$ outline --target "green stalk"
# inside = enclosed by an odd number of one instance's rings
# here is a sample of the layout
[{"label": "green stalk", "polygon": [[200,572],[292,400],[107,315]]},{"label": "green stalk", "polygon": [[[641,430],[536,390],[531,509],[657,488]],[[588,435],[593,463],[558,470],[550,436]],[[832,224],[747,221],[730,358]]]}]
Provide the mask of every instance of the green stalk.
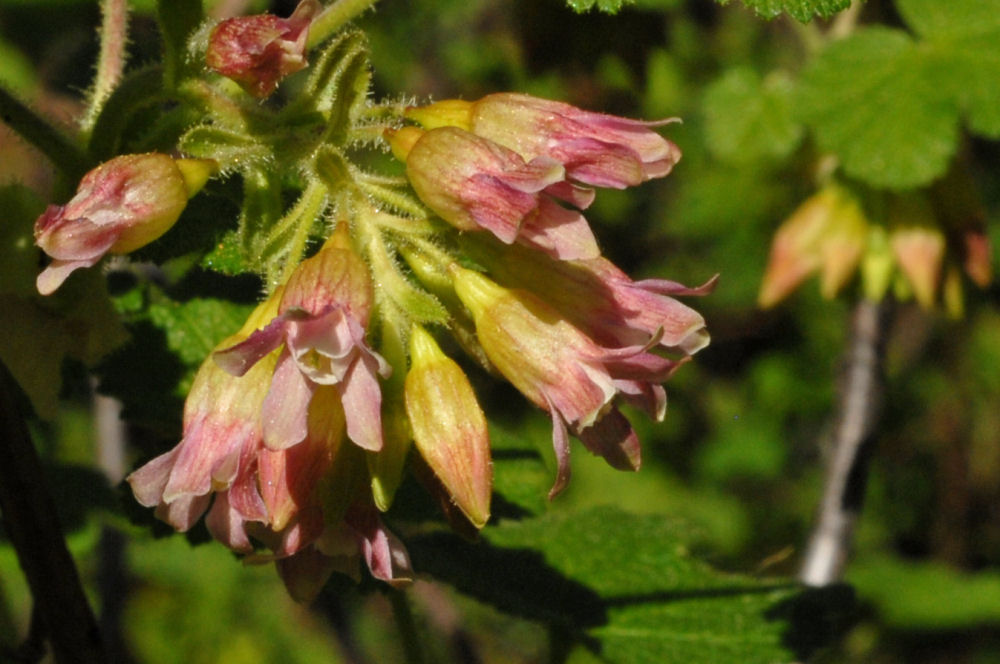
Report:
[{"label": "green stalk", "polygon": [[120,81],[125,65],[128,24],[127,4],[125,0],[101,0],[102,24],[100,30],[100,49],[95,80],[81,124],[84,134],[88,134],[93,127],[105,102]]},{"label": "green stalk", "polygon": [[311,24],[307,41],[307,48],[311,49],[339,30],[350,21],[375,4],[378,0],[338,0],[323,11]]},{"label": "green stalk", "polygon": [[317,181],[312,181],[308,185],[295,205],[283,219],[279,221],[269,235],[266,246],[278,243],[283,235],[289,231],[293,231],[292,239],[286,245],[287,249],[277,254],[284,257],[280,275],[276,280],[269,280],[271,286],[287,282],[302,258],[312,225],[326,203],[327,189],[325,185]]}]

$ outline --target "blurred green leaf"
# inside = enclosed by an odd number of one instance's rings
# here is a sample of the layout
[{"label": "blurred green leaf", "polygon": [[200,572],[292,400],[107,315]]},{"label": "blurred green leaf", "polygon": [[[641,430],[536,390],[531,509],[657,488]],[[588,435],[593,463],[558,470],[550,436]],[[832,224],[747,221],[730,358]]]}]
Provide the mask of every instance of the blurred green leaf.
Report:
[{"label": "blurred green leaf", "polygon": [[[838,12],[843,10],[850,6],[851,0],[742,0],[743,4],[761,16],[768,19],[776,17],[782,13],[786,13],[802,22],[807,22],[815,16],[827,18]],[[722,4],[728,4],[731,0],[716,0]]]},{"label": "blurred green leaf", "polygon": [[857,560],[848,571],[848,579],[856,587],[859,599],[871,602],[887,623],[898,628],[929,630],[944,630],[967,629],[989,625],[1000,625],[1000,574],[990,571],[972,573],[960,572],[942,563],[934,562],[910,562],[886,556]]},{"label": "blurred green leaf", "polygon": [[706,89],[703,107],[706,118],[706,137],[709,149],[719,158],[731,164],[739,165],[764,160],[779,160],[787,157],[799,144],[803,129],[791,116],[791,102],[793,87],[791,79],[781,71],[770,74],[764,81],[750,68],[740,67],[728,71]]},{"label": "blurred green leaf", "polygon": [[636,0],[566,0],[568,6],[578,13],[586,12],[596,8],[599,11],[611,14],[616,14],[624,7],[633,4]]},{"label": "blurred green leaf", "polygon": [[940,79],[945,90],[956,99],[966,115],[971,130],[993,138],[1000,137],[1000,31],[1000,0],[954,0],[944,3],[933,0],[898,0],[897,6],[907,23],[925,40],[924,45],[941,71]]},{"label": "blurred green leaf", "polygon": [[797,109],[801,118],[814,129],[820,148],[837,154],[847,173],[877,187],[904,189],[925,185],[943,173],[956,148],[958,133],[957,105],[941,90],[947,83],[927,52],[902,31],[874,27],[864,29],[828,47],[804,72],[799,90]]}]

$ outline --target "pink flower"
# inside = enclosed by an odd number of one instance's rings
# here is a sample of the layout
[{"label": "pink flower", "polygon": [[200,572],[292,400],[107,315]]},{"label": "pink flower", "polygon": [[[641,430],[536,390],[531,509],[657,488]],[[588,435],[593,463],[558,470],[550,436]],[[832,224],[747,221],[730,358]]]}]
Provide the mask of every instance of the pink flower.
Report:
[{"label": "pink flower", "polygon": [[[261,413],[278,353],[272,353],[237,378],[223,370],[210,356],[200,368],[185,406],[183,440],[172,450],[150,461],[126,478],[140,504],[156,508],[156,515],[182,532],[188,530],[207,510],[206,525],[213,537],[252,562],[274,561],[292,596],[301,601],[312,599],[333,570],[356,576],[358,560],[363,558],[375,577],[394,583],[405,582],[409,565],[405,547],[381,523],[364,483],[364,459],[360,449],[345,442],[345,416],[337,390],[331,386],[318,386],[309,406],[306,438],[285,449],[272,449],[265,445]],[[280,291],[256,309],[241,331],[221,343],[222,349],[246,339],[258,327],[277,315]],[[254,540],[270,549],[270,554],[257,553]]]},{"label": "pink flower", "polygon": [[428,106],[409,109],[406,114],[428,128],[449,125],[458,126],[515,151],[527,161],[545,155],[563,164],[569,179],[599,187],[623,188],[637,185],[647,180],[667,175],[680,158],[679,149],[650,128],[677,121],[673,119],[646,122],[586,111],[567,104],[516,93],[496,93],[470,103],[450,99]]},{"label": "pink flower", "polygon": [[673,297],[706,295],[714,288],[715,278],[696,288],[689,288],[676,282],[662,279],[633,280],[604,257],[574,261],[558,261],[518,246],[505,247],[489,239],[469,238],[462,245],[473,259],[488,268],[494,279],[506,286],[540,293],[543,288],[546,301],[566,319],[597,342],[612,347],[644,345],[654,337],[659,337],[659,346],[668,351],[690,355],[705,347],[710,342],[704,319],[698,312]]},{"label": "pink flower", "polygon": [[593,192],[565,182],[565,168],[550,157],[537,157],[527,162],[513,151],[456,127],[444,127],[424,132],[412,127],[396,131],[390,138],[395,154],[406,162],[408,178],[420,199],[443,219],[460,230],[487,230],[507,245],[516,241],[562,259],[595,257],[600,254],[595,239],[583,214],[558,204],[557,199],[583,210],[593,201]]},{"label": "pink flower", "polygon": [[286,285],[276,317],[265,327],[256,331],[244,341],[214,353],[215,362],[234,376],[242,376],[274,350],[282,347],[262,409],[264,441],[269,448],[277,450],[289,448],[307,436],[309,404],[318,387],[331,385],[338,392],[346,413],[346,429],[351,440],[364,449],[376,451],[382,448],[381,397],[377,376],[387,376],[391,370],[388,364],[366,345],[365,336],[373,295],[368,269],[362,260],[334,236],[318,253],[298,266]]},{"label": "pink flower", "polygon": [[206,63],[208,67],[240,84],[248,93],[261,99],[271,95],[283,78],[304,68],[307,64],[305,52],[310,23],[323,7],[315,0],[302,0],[289,18],[284,19],[268,14],[233,18],[222,21],[212,30],[206,55]]},{"label": "pink flower", "polygon": [[473,315],[478,339],[490,362],[529,400],[549,412],[553,423],[553,441],[558,465],[557,478],[549,496],[553,496],[565,487],[570,475],[568,431],[575,435],[594,453],[603,457],[615,468],[636,470],[640,463],[639,442],[632,428],[613,402],[618,396],[644,410],[658,421],[665,415],[666,395],[661,385],[681,363],[648,352],[647,348],[660,340],[655,336],[644,346],[609,348],[598,344],[569,322],[547,303],[529,291],[503,288],[479,273],[453,265],[451,269],[457,296]]},{"label": "pink flower", "polygon": [[42,295],[53,293],[74,270],[95,265],[106,253],[124,254],[135,250],[157,239],[173,226],[186,206],[188,198],[198,191],[214,170],[213,162],[198,160],[176,160],[166,154],[151,153],[116,157],[88,172],[80,182],[75,196],[64,206],[50,205],[35,223],[35,243],[53,259],[37,278],[37,288]]}]

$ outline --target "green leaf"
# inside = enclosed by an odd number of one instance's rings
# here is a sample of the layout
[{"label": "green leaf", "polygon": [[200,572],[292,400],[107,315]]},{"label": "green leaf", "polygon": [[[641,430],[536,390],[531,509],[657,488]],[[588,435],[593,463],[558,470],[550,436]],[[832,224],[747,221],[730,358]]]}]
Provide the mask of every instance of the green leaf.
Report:
[{"label": "green leaf", "polygon": [[610,14],[616,14],[624,7],[628,5],[634,4],[635,0],[566,0],[569,7],[578,13],[584,13],[596,9],[599,11]]},{"label": "green leaf", "polygon": [[[802,22],[807,22],[815,16],[826,18],[849,7],[851,0],[742,0],[744,5],[753,10],[760,16],[770,19],[776,17],[782,13],[786,13]],[[731,0],[716,0],[725,6]]]},{"label": "green leaf", "polygon": [[755,71],[744,66],[727,72],[706,90],[704,102],[708,148],[720,159],[736,166],[764,160],[779,160],[788,156],[799,144],[804,129],[791,116],[792,81],[782,72],[775,72],[762,81]]},{"label": "green leaf", "polygon": [[482,532],[487,542],[472,546],[443,533],[408,540],[415,567],[447,580],[461,590],[510,612],[554,625],[574,642],[584,644],[606,662],[637,663],[686,662],[740,662],[744,664],[784,662],[803,658],[837,632],[837,616],[850,602],[849,592],[842,588],[818,592],[804,591],[794,585],[763,582],[747,577],[721,573],[690,557],[678,534],[685,531],[674,521],[659,515],[636,516],[610,506],[569,513],[556,513],[520,521],[505,521]]},{"label": "green leaf", "polygon": [[945,89],[957,99],[966,115],[971,130],[993,138],[1000,137],[1000,74],[1000,0],[953,0],[944,4],[933,0],[901,0],[896,4],[908,25],[924,38],[926,46],[944,74],[941,78]]},{"label": "green leaf", "polygon": [[149,320],[165,332],[167,345],[186,365],[198,367],[221,340],[237,331],[245,321],[253,307],[249,305],[238,304],[222,300],[197,298],[179,303],[165,298],[149,306]]},{"label": "green leaf", "polygon": [[877,187],[907,189],[925,185],[943,173],[956,149],[958,132],[958,114],[956,103],[941,91],[947,84],[946,71],[938,68],[935,59],[902,31],[869,27],[831,45],[806,69],[801,80],[797,102],[798,116],[813,128],[820,148],[837,154],[846,173]]},{"label": "green leaf", "polygon": [[849,579],[857,587],[859,598],[872,603],[885,621],[893,627],[915,630],[954,630],[971,629],[979,626],[1000,624],[1000,574],[988,571],[965,573],[937,562],[906,562],[888,557],[876,557],[857,561],[850,566]]}]

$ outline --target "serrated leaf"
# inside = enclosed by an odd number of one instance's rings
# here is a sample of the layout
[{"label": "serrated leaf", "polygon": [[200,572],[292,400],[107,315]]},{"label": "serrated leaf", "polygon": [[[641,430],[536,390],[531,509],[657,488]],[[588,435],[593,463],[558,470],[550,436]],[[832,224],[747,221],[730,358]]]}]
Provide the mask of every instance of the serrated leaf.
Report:
[{"label": "serrated leaf", "polygon": [[944,3],[933,0],[901,0],[896,4],[907,24],[923,37],[932,57],[939,59],[939,65],[946,74],[942,79],[945,89],[956,98],[965,113],[971,130],[993,138],[1000,137],[1000,35],[1000,0],[954,0]]},{"label": "serrated leaf", "polygon": [[706,118],[706,136],[709,149],[720,159],[737,166],[763,160],[779,160],[789,155],[800,143],[803,127],[792,118],[791,111],[792,82],[783,72],[774,72],[763,82],[753,69],[741,67],[727,72],[707,89],[703,105]]},{"label": "serrated leaf", "polygon": [[958,132],[958,112],[955,102],[942,93],[942,71],[926,50],[920,48],[903,31],[869,27],[829,46],[804,72],[797,97],[797,115],[813,128],[820,148],[838,155],[846,173],[877,187],[907,189],[925,185],[943,173],[956,149]]},{"label": "serrated leaf", "polygon": [[747,664],[795,661],[832,637],[837,621],[826,619],[850,602],[850,593],[842,588],[816,594],[793,586],[717,572],[687,554],[675,521],[658,515],[637,516],[609,506],[572,513],[556,513],[519,521],[506,521],[482,531],[487,544],[471,545],[441,534],[411,539],[408,543],[416,569],[436,575],[468,593],[512,613],[556,625],[599,655],[602,661],[626,664],[674,662],[697,663],[739,662]]},{"label": "serrated leaf", "polygon": [[194,298],[183,303],[165,299],[151,304],[149,308],[150,321],[165,332],[168,347],[186,364],[193,367],[199,366],[220,341],[240,328],[251,311],[253,306],[233,303],[223,300]]},{"label": "serrated leaf", "polygon": [[[776,17],[782,13],[786,13],[802,22],[807,22],[816,16],[828,18],[838,12],[850,7],[851,0],[742,0],[743,4],[761,16],[768,19]],[[722,4],[728,4],[731,0],[716,0]]]},{"label": "serrated leaf", "polygon": [[617,14],[623,7],[634,4],[635,0],[566,0],[569,7],[578,13],[584,13],[596,9],[599,11],[610,14]]}]

